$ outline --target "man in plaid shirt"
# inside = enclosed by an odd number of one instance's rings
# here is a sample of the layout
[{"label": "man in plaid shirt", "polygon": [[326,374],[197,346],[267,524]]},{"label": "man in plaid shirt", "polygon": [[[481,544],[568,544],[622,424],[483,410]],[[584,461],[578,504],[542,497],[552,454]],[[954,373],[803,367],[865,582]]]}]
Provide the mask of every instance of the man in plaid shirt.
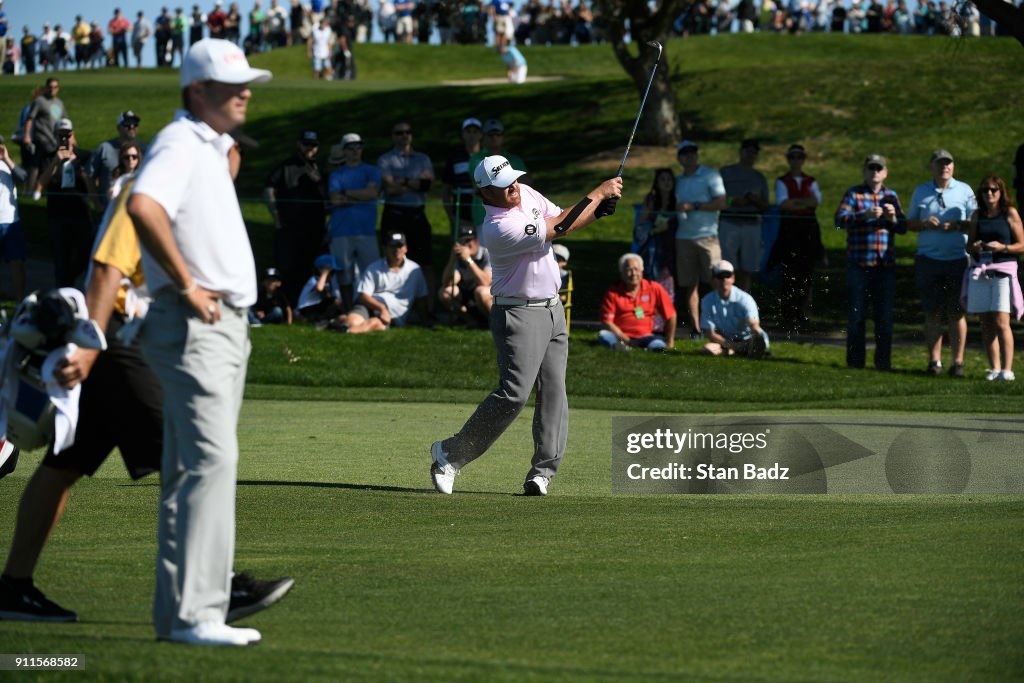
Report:
[{"label": "man in plaid shirt", "polygon": [[895,270],[894,233],[906,233],[906,220],[896,192],[883,185],[888,173],[886,158],[873,153],[865,159],[863,170],[864,182],[849,189],[845,194],[835,215],[836,227],[847,230],[847,288],[848,314],[846,362],[849,368],[864,368],[866,359],[865,342],[865,324],[868,304],[872,305],[876,344],[874,362],[876,369],[886,371],[891,369],[892,324],[895,293]]}]

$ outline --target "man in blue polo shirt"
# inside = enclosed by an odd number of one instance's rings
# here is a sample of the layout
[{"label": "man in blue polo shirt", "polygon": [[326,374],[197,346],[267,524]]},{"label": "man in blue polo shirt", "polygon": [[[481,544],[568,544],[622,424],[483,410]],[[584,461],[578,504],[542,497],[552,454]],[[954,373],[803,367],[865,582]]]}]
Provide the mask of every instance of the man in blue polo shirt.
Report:
[{"label": "man in blue polo shirt", "polygon": [[970,186],[953,178],[955,166],[953,157],[946,149],[938,149],[931,155],[930,163],[933,179],[915,188],[907,213],[907,229],[920,233],[915,263],[917,288],[925,315],[925,336],[930,358],[926,373],[937,377],[942,371],[943,324],[947,326],[950,346],[953,354],[949,375],[955,378],[964,378],[963,366],[967,329],[966,321],[959,300],[962,277],[968,261],[965,248],[970,217],[977,208],[977,201]]},{"label": "man in blue polo shirt", "polygon": [[330,175],[328,181],[329,200],[332,207],[328,225],[331,252],[340,268],[339,282],[346,311],[353,305],[352,285],[371,263],[380,257],[376,233],[377,213],[377,196],[379,192],[381,176],[378,168],[362,161],[363,141],[356,132],[344,135],[340,144],[332,147],[329,161],[331,165],[340,164]]},{"label": "man in blue polo shirt", "polygon": [[730,356],[739,355],[757,359],[764,357],[768,351],[769,341],[767,334],[759,325],[759,316],[757,304],[751,295],[735,286],[735,269],[729,261],[719,260],[712,268],[714,279],[714,289],[701,300],[701,327],[708,341],[703,348],[704,352],[715,356],[722,355]]}]

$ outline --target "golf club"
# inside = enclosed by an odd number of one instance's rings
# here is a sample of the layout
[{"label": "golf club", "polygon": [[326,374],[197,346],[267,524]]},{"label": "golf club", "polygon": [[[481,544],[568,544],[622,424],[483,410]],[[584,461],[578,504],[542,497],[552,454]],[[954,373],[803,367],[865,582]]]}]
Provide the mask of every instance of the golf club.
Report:
[{"label": "golf club", "polygon": [[[651,70],[649,79],[637,114],[631,134],[617,172],[616,177],[621,177],[623,169],[642,115],[651,86],[661,58],[663,48],[660,42],[656,41],[649,41],[646,45],[656,48],[658,52],[655,62]],[[602,201],[594,213],[599,217],[611,215],[615,212],[617,199],[607,199]]]}]

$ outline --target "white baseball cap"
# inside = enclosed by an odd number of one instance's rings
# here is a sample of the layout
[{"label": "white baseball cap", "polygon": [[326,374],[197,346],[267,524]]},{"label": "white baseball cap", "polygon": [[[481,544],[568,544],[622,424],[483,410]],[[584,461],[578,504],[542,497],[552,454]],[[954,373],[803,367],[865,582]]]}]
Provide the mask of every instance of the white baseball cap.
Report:
[{"label": "white baseball cap", "polygon": [[482,188],[491,186],[501,188],[507,188],[526,172],[513,169],[510,163],[503,155],[493,155],[484,158],[477,166],[474,172],[474,178],[477,185]]},{"label": "white baseball cap", "polygon": [[184,88],[194,82],[205,81],[213,81],[230,84],[242,84],[254,82],[264,82],[272,79],[272,73],[264,69],[251,68],[243,51],[231,41],[220,39],[203,39],[192,45],[187,53],[179,75],[180,86]]}]

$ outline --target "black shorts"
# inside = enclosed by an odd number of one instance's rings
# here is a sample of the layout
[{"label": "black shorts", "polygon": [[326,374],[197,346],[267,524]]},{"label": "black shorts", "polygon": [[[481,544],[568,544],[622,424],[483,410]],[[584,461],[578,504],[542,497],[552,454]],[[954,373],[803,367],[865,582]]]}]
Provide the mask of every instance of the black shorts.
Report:
[{"label": "black shorts", "polygon": [[963,313],[960,303],[960,296],[963,274],[968,264],[968,259],[938,260],[919,255],[915,258],[915,280],[923,311],[927,313],[936,313],[957,316]]},{"label": "black shorts", "polygon": [[163,391],[156,376],[145,362],[137,345],[125,346],[117,340],[115,333],[121,326],[120,321],[112,320],[107,332],[108,349],[100,354],[88,378],[83,384],[79,404],[79,415],[74,446],[54,456],[52,446],[41,464],[57,469],[70,469],[92,477],[115,447],[119,449],[129,474],[134,480],[160,470],[163,442]]},{"label": "black shorts", "polygon": [[385,235],[391,232],[402,232],[406,236],[408,248],[408,257],[423,268],[432,268],[432,244],[431,239],[432,231],[431,226],[422,207],[403,207],[385,206],[381,217],[381,234]]}]

